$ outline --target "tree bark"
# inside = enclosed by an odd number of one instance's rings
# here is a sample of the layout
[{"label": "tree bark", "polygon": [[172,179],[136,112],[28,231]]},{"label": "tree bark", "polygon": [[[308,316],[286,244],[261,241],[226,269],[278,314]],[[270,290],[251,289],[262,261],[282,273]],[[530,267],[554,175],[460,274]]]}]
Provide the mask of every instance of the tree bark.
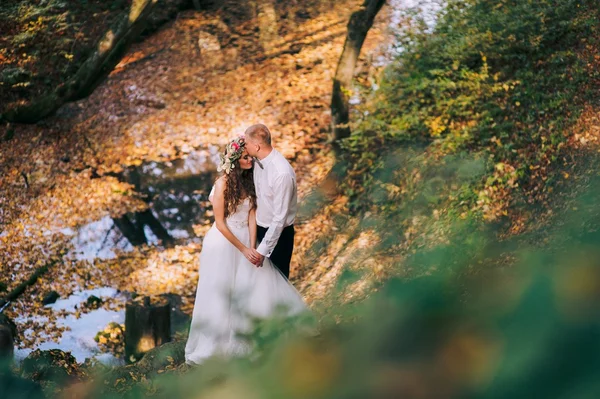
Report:
[{"label": "tree bark", "polygon": [[65,103],[78,100],[87,96],[104,80],[123,57],[133,41],[140,33],[158,0],[133,0],[128,14],[124,16],[114,28],[107,31],[97,44],[95,52],[84,62],[72,78],[60,85],[52,92],[35,101],[7,112],[2,117],[8,121],[22,123],[35,123],[53,114]]},{"label": "tree bark", "polygon": [[162,298],[158,302],[152,303],[149,297],[145,297],[140,301],[129,302],[126,306],[125,335],[125,354],[127,362],[133,362],[140,359],[145,353],[154,348],[170,341],[171,337],[170,326],[170,305],[168,301]]},{"label": "tree bark", "polygon": [[255,10],[256,20],[258,24],[259,34],[259,41],[264,50],[267,51],[271,50],[274,42],[278,36],[278,18],[274,0],[256,0],[251,2]]},{"label": "tree bark", "polygon": [[343,50],[337,68],[333,83],[333,89],[331,105],[332,125],[330,141],[334,142],[350,135],[349,120],[349,96],[356,63],[365,39],[373,23],[374,19],[384,4],[386,0],[365,0],[360,9],[352,14],[349,22],[347,35]]}]

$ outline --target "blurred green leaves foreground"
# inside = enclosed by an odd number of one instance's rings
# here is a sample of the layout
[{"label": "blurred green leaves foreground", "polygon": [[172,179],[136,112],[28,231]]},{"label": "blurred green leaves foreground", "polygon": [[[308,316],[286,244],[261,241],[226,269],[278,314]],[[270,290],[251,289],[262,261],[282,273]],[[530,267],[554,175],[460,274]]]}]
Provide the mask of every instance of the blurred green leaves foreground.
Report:
[{"label": "blurred green leaves foreground", "polygon": [[[437,397],[452,398],[596,398],[600,393],[600,312],[598,305],[600,298],[600,231],[588,226],[600,226],[596,203],[600,190],[594,190],[578,202],[577,210],[556,220],[540,245],[533,235],[530,245],[525,239],[497,241],[494,231],[468,221],[461,222],[449,243],[418,252],[407,258],[405,266],[426,268],[442,265],[429,275],[410,279],[393,278],[384,282],[366,300],[353,304],[338,304],[321,312],[321,334],[317,337],[304,337],[277,319],[263,323],[253,337],[259,348],[259,357],[229,361],[214,359],[203,365],[185,371],[157,375],[113,397],[144,397],[150,394],[167,398],[426,398]],[[498,257],[511,257],[511,265],[503,267],[497,264]],[[468,267],[474,264],[480,265],[475,272]],[[289,333],[279,336],[282,328]]]}]

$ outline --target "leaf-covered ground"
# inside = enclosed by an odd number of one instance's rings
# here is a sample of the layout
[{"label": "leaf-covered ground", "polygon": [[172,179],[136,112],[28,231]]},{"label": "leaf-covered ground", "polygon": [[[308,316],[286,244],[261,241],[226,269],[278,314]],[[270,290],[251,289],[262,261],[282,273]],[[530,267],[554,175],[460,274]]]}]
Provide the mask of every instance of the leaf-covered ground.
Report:
[{"label": "leaf-covered ground", "polygon": [[[332,78],[344,39],[346,22],[357,1],[331,2],[275,3],[274,14],[228,1],[213,11],[188,11],[180,13],[174,22],[134,47],[106,81],[88,98],[62,108],[57,115],[34,126],[4,125],[0,134],[0,248],[1,281],[5,292],[10,292],[38,267],[55,258],[61,261],[4,311],[9,315],[45,316],[50,319],[31,320],[20,328],[20,347],[30,347],[36,342],[35,333],[45,330],[50,337],[60,335],[53,322],[54,315],[41,305],[41,298],[53,289],[64,297],[77,290],[105,286],[146,294],[175,293],[183,296],[185,310],[190,311],[197,279],[199,244],[184,242],[172,249],[141,247],[110,260],[82,261],[63,256],[71,249],[69,231],[109,215],[115,216],[147,207],[130,186],[110,174],[147,161],[168,161],[207,148],[209,144],[221,145],[252,123],[262,122],[271,127],[276,145],[293,164],[299,179],[299,193],[303,199],[318,186],[333,164],[333,157],[325,141],[330,118],[329,101]],[[310,300],[321,291],[320,280],[332,257],[324,256],[316,263],[308,250],[320,235],[329,235],[334,227],[330,216],[334,211],[343,213],[345,199],[339,199],[299,223],[292,276]],[[363,77],[372,76],[377,69],[372,61],[386,55],[389,15],[383,12],[368,37],[358,71]],[[257,26],[271,26],[275,15],[277,29],[261,30]],[[108,302],[102,306],[112,308],[123,305]],[[196,230],[200,234],[209,226],[201,224]]]}]

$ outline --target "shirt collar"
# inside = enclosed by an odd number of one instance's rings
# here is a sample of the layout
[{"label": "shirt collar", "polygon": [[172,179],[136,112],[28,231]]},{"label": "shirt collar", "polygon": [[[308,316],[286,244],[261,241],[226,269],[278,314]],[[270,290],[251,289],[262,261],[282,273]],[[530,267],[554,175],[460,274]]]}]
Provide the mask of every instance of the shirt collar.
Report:
[{"label": "shirt collar", "polygon": [[264,158],[260,161],[263,166],[264,167],[265,167],[275,158],[277,151],[278,150],[273,149],[272,150],[269,155]]}]

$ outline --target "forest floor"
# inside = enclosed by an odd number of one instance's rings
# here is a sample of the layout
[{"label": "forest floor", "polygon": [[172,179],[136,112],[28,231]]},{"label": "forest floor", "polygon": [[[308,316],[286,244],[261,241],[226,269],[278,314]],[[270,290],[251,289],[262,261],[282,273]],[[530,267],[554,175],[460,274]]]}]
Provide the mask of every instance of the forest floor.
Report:
[{"label": "forest floor", "polygon": [[[335,158],[326,142],[330,116],[329,105],[333,74],[343,45],[349,14],[360,2],[351,0],[333,3],[319,2],[309,6],[292,3],[277,7],[277,29],[266,32],[256,27],[272,23],[264,13],[257,16],[232,1],[213,11],[182,11],[174,21],[134,47],[100,87],[90,97],[63,107],[57,115],[35,125],[3,125],[0,144],[0,282],[8,293],[50,259],[60,260],[4,312],[19,321],[19,347],[31,348],[46,340],[58,340],[67,327],[56,325],[57,312],[41,304],[42,297],[54,290],[63,298],[82,290],[110,288],[150,295],[169,293],[182,295],[184,312],[191,312],[198,275],[198,256],[202,245],[196,240],[178,240],[176,247],[139,246],[104,259],[81,259],[72,256],[74,232],[90,223],[148,207],[131,185],[115,177],[127,168],[152,162],[163,163],[209,153],[213,145],[222,146],[229,138],[243,132],[246,126],[262,121],[273,131],[275,146],[292,162],[298,177],[300,201],[316,191],[332,166]],[[306,213],[312,216],[299,220],[291,279],[311,303],[326,293],[340,269],[331,268],[335,254],[349,238],[336,231],[330,215],[344,213],[345,199],[340,197]],[[365,82],[374,77],[389,57],[390,11],[381,12],[365,43],[357,73]],[[334,232],[337,241],[317,258],[311,244]],[[123,301],[107,299],[102,306],[109,311],[123,309]],[[87,310],[81,305],[59,314],[62,318],[68,313],[78,319]],[[193,227],[200,238],[210,224],[204,222]],[[368,243],[367,235],[357,242]]]}]

